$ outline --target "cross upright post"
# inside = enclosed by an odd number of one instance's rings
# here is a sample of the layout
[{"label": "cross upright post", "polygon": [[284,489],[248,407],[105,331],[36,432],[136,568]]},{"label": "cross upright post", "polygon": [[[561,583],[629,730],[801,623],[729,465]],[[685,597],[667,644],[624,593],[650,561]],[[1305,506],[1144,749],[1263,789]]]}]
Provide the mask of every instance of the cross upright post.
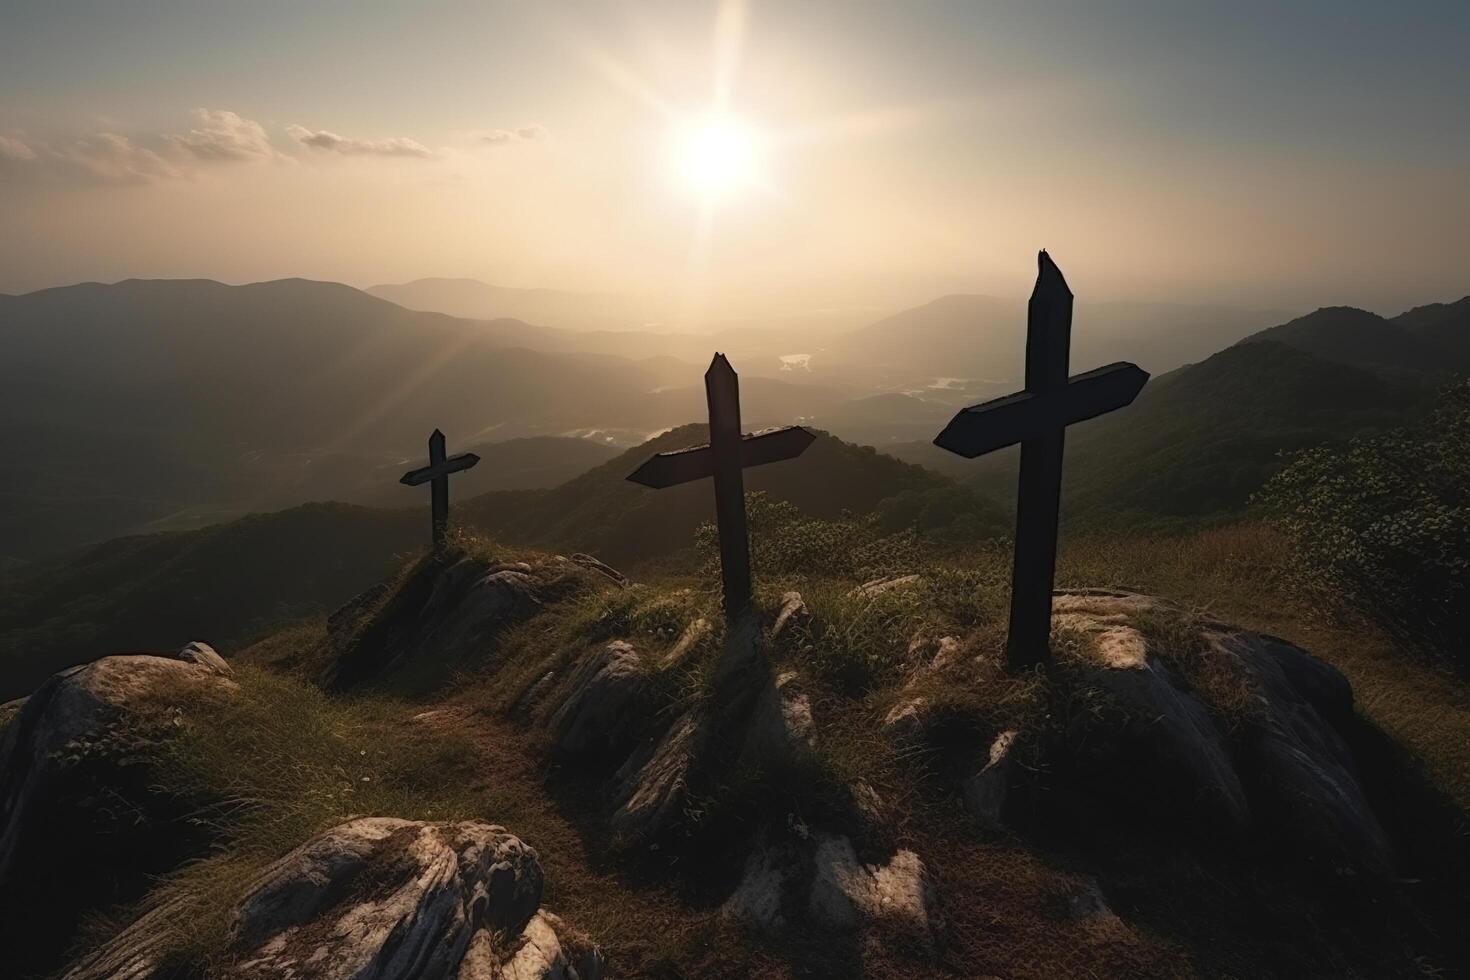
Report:
[{"label": "cross upright post", "polygon": [[442,431],[435,429],[429,440],[429,466],[404,473],[399,482],[409,486],[417,486],[428,481],[431,485],[431,530],[433,551],[438,555],[444,552],[447,540],[448,514],[448,478],[450,474],[468,469],[479,463],[479,457],[472,453],[459,454],[453,457],[446,457],[446,440]]},{"label": "cross upright post", "polygon": [[1148,374],[1132,363],[1120,362],[1068,378],[1073,295],[1055,262],[1042,250],[1037,281],[1029,302],[1024,391],[961,410],[933,442],[968,459],[1019,442],[1021,449],[1010,618],[1007,648],[1009,664],[1015,668],[1026,668],[1048,660],[1065,434],[1067,426],[1131,404],[1148,379]]},{"label": "cross upright post", "polygon": [[800,426],[792,426],[742,435],[737,376],[724,354],[716,353],[705,376],[710,436],[708,445],[653,455],[626,479],[658,490],[702,478],[713,478],[720,551],[724,603],[727,619],[733,623],[752,605],[752,584],[749,542],[743,487],[743,468],[798,457],[816,438]]}]

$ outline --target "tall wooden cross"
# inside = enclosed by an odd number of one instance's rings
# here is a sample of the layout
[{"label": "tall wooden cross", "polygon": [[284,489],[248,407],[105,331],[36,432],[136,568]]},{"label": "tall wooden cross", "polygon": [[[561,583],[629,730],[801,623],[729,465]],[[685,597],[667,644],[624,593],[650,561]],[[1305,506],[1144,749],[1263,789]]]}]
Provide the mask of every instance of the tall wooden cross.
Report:
[{"label": "tall wooden cross", "polygon": [[743,468],[799,457],[816,437],[798,425],[742,435],[737,375],[724,355],[717,352],[705,376],[711,442],[707,445],[653,455],[626,479],[656,489],[660,489],[708,477],[713,477],[726,617],[733,623],[751,603],[751,567],[743,485]]},{"label": "tall wooden cross", "polygon": [[450,474],[469,469],[479,462],[480,458],[472,453],[464,453],[446,458],[446,441],[443,433],[436,428],[429,440],[429,466],[406,472],[400,479],[401,483],[410,486],[417,486],[427,482],[431,482],[431,515],[433,548],[436,554],[442,554],[445,548],[448,520],[448,478]]},{"label": "tall wooden cross", "polygon": [[1029,667],[1048,659],[1065,431],[1067,426],[1126,406],[1136,398],[1150,375],[1132,363],[1119,362],[1068,378],[1073,295],[1056,265],[1044,250],[1039,255],[1039,273],[1028,309],[1024,390],[958,412],[933,443],[969,459],[1020,442],[1021,452],[1010,618],[1007,651],[1011,667]]}]

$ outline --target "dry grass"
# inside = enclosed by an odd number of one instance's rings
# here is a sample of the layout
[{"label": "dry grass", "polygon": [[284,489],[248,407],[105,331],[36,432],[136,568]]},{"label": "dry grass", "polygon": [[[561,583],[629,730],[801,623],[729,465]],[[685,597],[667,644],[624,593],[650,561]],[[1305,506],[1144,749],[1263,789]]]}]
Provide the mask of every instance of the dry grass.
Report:
[{"label": "dry grass", "polygon": [[[189,902],[178,946],[196,964],[220,955],[229,907],[251,874],[298,843],[353,814],[377,813],[420,819],[479,818],[503,824],[537,848],[547,875],[546,903],[609,949],[615,975],[630,977],[932,976],[1077,977],[1295,976],[1334,955],[1330,912],[1290,893],[1290,882],[1219,856],[1190,856],[1190,846],[1079,814],[1088,836],[1041,840],[980,834],[958,806],[955,781],[980,764],[991,737],[1002,728],[1032,728],[1060,703],[1042,675],[1009,673],[1002,657],[1010,553],[989,547],[918,569],[920,584],[874,598],[851,594],[855,582],[811,575],[764,581],[757,602],[770,614],[787,588],[801,590],[815,616],[771,653],[775,670],[796,672],[821,732],[817,749],[788,772],[733,772],[709,801],[698,836],[659,851],[633,854],[615,848],[605,829],[605,775],[546,767],[540,730],[514,707],[547,672],[560,674],[609,639],[627,639],[642,653],[660,713],[704,698],[721,637],[718,598],[707,582],[669,581],[622,590],[584,589],[559,593],[537,616],[496,638],[495,649],[425,702],[380,691],[369,699],[337,700],[260,667],[298,672],[303,650],[321,647],[322,623],[303,623],[250,649],[241,660],[242,696],[213,708],[209,724],[191,724],[166,769],[169,783],[214,804],[200,816],[217,823],[222,849],[162,881],[154,899],[181,894]],[[1400,655],[1382,636],[1294,599],[1289,548],[1263,525],[1241,525],[1178,538],[1075,539],[1063,549],[1060,584],[1127,587],[1168,597],[1195,613],[1284,636],[1336,664],[1353,681],[1361,710],[1407,747],[1462,809],[1470,808],[1470,705],[1462,682]],[[949,941],[940,964],[908,955],[902,945],[868,946],[835,936],[795,936],[773,943],[743,935],[720,919],[716,902],[730,887],[731,850],[766,823],[834,821],[876,852],[911,846],[930,860],[943,896]],[[1199,644],[1187,623],[1165,617],[1138,625],[1224,720],[1240,716],[1246,705],[1239,678]],[[922,746],[899,746],[879,731],[883,714],[902,697],[928,700],[936,729]],[[1108,898],[1123,919],[1073,920],[1059,913],[1086,869],[1122,884]],[[942,672],[919,672],[908,643],[914,635],[964,637],[964,654]],[[702,616],[717,626],[678,668],[662,668],[662,657],[690,622]],[[884,806],[877,822],[854,820],[842,796],[859,780],[875,788]],[[480,557],[510,558],[482,540],[463,544]],[[1289,942],[1271,916],[1307,932]]]}]

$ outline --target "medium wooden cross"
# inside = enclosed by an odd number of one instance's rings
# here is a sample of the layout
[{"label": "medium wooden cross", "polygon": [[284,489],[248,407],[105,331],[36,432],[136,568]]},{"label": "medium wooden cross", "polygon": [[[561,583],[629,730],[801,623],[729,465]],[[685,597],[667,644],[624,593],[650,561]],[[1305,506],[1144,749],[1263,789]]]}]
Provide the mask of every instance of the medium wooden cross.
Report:
[{"label": "medium wooden cross", "polygon": [[799,457],[816,437],[801,427],[791,426],[742,435],[737,375],[724,355],[717,352],[705,376],[711,441],[708,445],[653,455],[626,479],[655,489],[659,489],[712,476],[714,485],[726,617],[733,623],[751,605],[751,575],[748,533],[743,486],[743,468]]},{"label": "medium wooden cross", "polygon": [[1039,274],[1029,303],[1025,365],[1025,390],[959,411],[933,443],[969,459],[1020,442],[1021,452],[1010,618],[1007,648],[1009,665],[1022,669],[1048,660],[1052,594],[1054,582],[1065,429],[1069,425],[1127,406],[1136,398],[1150,375],[1132,363],[1119,362],[1068,378],[1073,295],[1056,265],[1044,250],[1039,255]]},{"label": "medium wooden cross", "polygon": [[446,458],[446,441],[443,433],[436,428],[429,440],[429,466],[406,472],[400,479],[401,483],[410,486],[417,486],[427,482],[431,482],[431,515],[433,548],[436,554],[442,554],[445,548],[448,520],[448,478],[450,474],[469,469],[479,462],[480,458],[472,453],[465,453]]}]

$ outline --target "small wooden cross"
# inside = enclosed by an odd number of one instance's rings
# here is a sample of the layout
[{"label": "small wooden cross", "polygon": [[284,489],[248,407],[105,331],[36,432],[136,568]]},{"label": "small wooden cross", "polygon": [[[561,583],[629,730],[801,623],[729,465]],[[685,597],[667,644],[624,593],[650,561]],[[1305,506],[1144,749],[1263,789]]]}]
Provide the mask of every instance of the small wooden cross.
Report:
[{"label": "small wooden cross", "polygon": [[724,355],[717,352],[705,376],[709,418],[710,441],[708,445],[653,455],[626,479],[655,489],[659,489],[712,476],[714,485],[726,617],[733,623],[751,605],[751,575],[748,533],[743,486],[743,468],[799,457],[816,437],[801,427],[791,426],[742,435],[737,375]]},{"label": "small wooden cross", "polygon": [[1073,296],[1057,266],[1043,249],[1039,255],[1039,274],[1029,303],[1025,369],[1025,390],[959,411],[933,443],[969,459],[1020,442],[1021,451],[1010,619],[1007,649],[1010,666],[1022,669],[1048,660],[1052,595],[1054,583],[1065,428],[1070,425],[1131,404],[1150,376],[1133,363],[1117,362],[1068,379],[1069,353]]},{"label": "small wooden cross", "polygon": [[400,479],[401,483],[410,486],[417,486],[431,481],[431,513],[433,549],[436,554],[442,554],[445,548],[448,520],[448,478],[450,474],[470,469],[481,460],[474,453],[465,453],[446,458],[446,441],[443,433],[436,428],[429,440],[429,466],[406,472]]}]

